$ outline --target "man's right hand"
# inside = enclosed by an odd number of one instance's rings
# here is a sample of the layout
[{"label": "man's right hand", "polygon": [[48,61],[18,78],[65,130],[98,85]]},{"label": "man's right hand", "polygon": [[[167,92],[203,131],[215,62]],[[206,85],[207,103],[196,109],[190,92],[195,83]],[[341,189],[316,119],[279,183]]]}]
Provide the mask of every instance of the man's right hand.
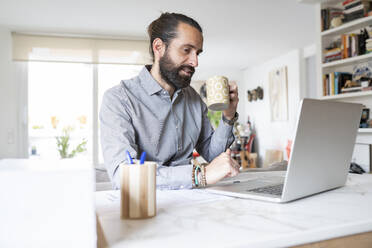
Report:
[{"label": "man's right hand", "polygon": [[214,184],[226,177],[231,177],[236,176],[239,172],[240,165],[235,160],[231,158],[231,152],[228,148],[225,152],[221,154],[213,160],[212,160],[208,166],[206,166],[206,179],[207,185]]}]

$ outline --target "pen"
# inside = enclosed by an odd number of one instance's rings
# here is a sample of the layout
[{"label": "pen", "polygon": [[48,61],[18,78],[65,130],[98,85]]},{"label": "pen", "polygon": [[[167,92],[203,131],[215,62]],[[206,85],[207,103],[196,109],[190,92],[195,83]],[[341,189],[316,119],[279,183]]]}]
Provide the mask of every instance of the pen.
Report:
[{"label": "pen", "polygon": [[140,164],[144,164],[144,162],[146,157],[146,153],[147,152],[143,151],[140,158]]},{"label": "pen", "polygon": [[129,152],[128,151],[127,149],[126,152],[129,164],[133,164],[133,161]]}]

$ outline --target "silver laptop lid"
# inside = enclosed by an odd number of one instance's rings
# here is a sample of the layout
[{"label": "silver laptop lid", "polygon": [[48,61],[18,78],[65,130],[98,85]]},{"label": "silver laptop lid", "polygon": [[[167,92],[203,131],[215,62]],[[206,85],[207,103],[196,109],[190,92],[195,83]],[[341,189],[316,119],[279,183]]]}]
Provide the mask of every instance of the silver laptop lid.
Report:
[{"label": "silver laptop lid", "polygon": [[360,121],[362,108],[361,104],[304,99],[301,104],[298,119],[296,134],[292,146],[292,150],[283,191],[282,200],[284,202],[289,201],[323,191],[342,186],[345,184],[358,128]]}]

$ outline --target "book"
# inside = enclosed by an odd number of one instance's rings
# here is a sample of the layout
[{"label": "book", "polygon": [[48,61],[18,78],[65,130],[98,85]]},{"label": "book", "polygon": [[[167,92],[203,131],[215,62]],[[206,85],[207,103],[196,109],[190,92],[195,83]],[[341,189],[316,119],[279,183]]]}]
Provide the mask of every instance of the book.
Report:
[{"label": "book", "polygon": [[362,91],[362,88],[364,87],[358,86],[354,87],[345,88],[341,89],[341,92],[344,93],[358,92]]},{"label": "book", "polygon": [[343,7],[344,6],[351,3],[357,1],[355,0],[346,0],[342,2]]},{"label": "book", "polygon": [[363,10],[364,9],[364,5],[362,4],[360,4],[354,7],[343,11],[344,14],[350,14],[355,12],[359,10]]},{"label": "book", "polygon": [[355,0],[351,1],[345,4],[344,3],[342,4],[344,9],[349,9],[359,5],[362,3],[365,3],[372,2],[371,0]]},{"label": "book", "polygon": [[358,51],[359,49],[358,53],[359,55],[364,54],[365,54],[366,50],[366,46],[365,41],[364,34],[363,35],[362,33],[357,35],[358,37]]},{"label": "book", "polygon": [[331,56],[337,54],[339,54],[341,52],[341,48],[337,47],[338,48],[333,48],[325,51],[324,54],[327,56]]},{"label": "book", "polygon": [[342,59],[347,58],[348,56],[347,48],[348,49],[347,45],[348,37],[348,36],[344,34],[341,36],[342,46],[341,44],[342,48]]},{"label": "book", "polygon": [[358,54],[357,55],[356,40],[356,36],[355,34],[351,34],[350,36],[351,40],[351,44],[350,48],[351,46],[350,56],[353,57],[357,56]]},{"label": "book", "polygon": [[343,12],[344,16],[343,22],[348,22],[356,19],[361,18],[365,16],[368,16],[369,11],[372,10],[372,1],[361,0],[363,1],[359,1],[351,2],[348,6],[347,4],[347,9],[346,6]]},{"label": "book", "polygon": [[334,93],[335,95],[339,94],[339,88],[338,90],[339,84],[339,72],[334,72]]},{"label": "book", "polygon": [[343,14],[343,10],[339,8],[326,8],[321,10],[321,30],[324,31],[329,29],[330,27],[331,20],[335,17],[342,16]]},{"label": "book", "polygon": [[331,55],[328,55],[325,57],[327,61],[328,60],[336,57],[341,57],[341,52],[339,52],[339,53]]},{"label": "book", "polygon": [[364,17],[364,10],[358,10],[358,11],[348,14],[344,14],[344,22],[348,22]]},{"label": "book", "polygon": [[343,6],[345,10],[350,9],[361,4],[363,2],[360,0],[356,0],[358,1],[354,1]]},{"label": "book", "polygon": [[327,90],[326,89],[327,85],[326,87],[327,81],[326,75],[323,75],[322,79],[323,77],[323,96],[326,96],[327,94]]},{"label": "book", "polygon": [[[335,95],[343,93],[342,89],[343,89],[347,81],[348,80],[352,80],[352,75],[351,73],[343,72],[333,72],[335,73],[324,74],[323,77],[323,95],[326,96],[331,95]],[[351,90],[355,90],[357,89],[353,89]],[[344,91],[347,92],[348,90]]]},{"label": "book", "polygon": [[363,86],[362,91],[371,91],[372,90],[372,86],[367,86],[369,87],[364,87]]},{"label": "book", "polygon": [[333,72],[329,74],[330,76],[329,75],[330,81],[330,94],[328,95],[335,95],[335,79],[334,74]]}]

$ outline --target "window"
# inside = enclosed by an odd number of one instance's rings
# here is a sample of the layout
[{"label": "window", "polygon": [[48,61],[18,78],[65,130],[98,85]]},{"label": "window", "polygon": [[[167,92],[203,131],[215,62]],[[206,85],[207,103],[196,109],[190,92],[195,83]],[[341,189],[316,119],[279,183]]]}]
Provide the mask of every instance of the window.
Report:
[{"label": "window", "polygon": [[[42,158],[59,158],[60,156],[58,149],[62,152],[64,146],[69,146],[67,156],[71,156],[71,151],[86,139],[87,143],[85,146],[87,151],[81,154],[87,159],[91,157],[92,148],[92,80],[91,65],[76,63],[59,63],[37,62],[30,62],[28,66],[28,84],[29,135],[30,155]],[[69,135],[70,139],[64,144],[57,149],[57,137]]]},{"label": "window", "polygon": [[[34,158],[50,158],[55,159],[63,156],[70,157],[70,156],[83,158],[97,166],[102,165],[103,161],[99,140],[99,123],[94,123],[98,118],[99,109],[104,92],[108,89],[119,84],[120,80],[132,78],[137,75],[143,66],[141,65],[114,65],[108,64],[96,65],[77,63],[33,62],[28,62],[28,82],[29,136],[30,156]],[[73,150],[80,146],[84,151],[75,155],[71,155]],[[67,134],[69,138],[68,142],[63,143],[61,139],[67,140]],[[98,150],[98,156],[94,156],[94,150]],[[96,80],[98,87],[93,87]],[[62,149],[67,146],[67,153]],[[59,139],[60,145],[56,145]],[[94,102],[98,103],[95,108]],[[93,72],[97,69],[97,73]],[[98,78],[94,78],[96,74]]]},{"label": "window", "polygon": [[21,147],[19,153],[24,156],[28,155],[32,158],[49,158],[56,159],[62,157],[79,157],[87,160],[96,166],[103,163],[99,140],[99,122],[98,115],[102,97],[107,89],[118,84],[122,80],[136,76],[144,65],[151,61],[148,51],[149,42],[144,40],[106,39],[102,37],[93,38],[72,36],[66,37],[47,35],[40,35],[24,34],[13,32],[12,36],[13,42],[13,59],[17,73],[15,77],[19,82],[22,98],[19,102],[20,109],[19,120],[20,137],[27,145]]}]

